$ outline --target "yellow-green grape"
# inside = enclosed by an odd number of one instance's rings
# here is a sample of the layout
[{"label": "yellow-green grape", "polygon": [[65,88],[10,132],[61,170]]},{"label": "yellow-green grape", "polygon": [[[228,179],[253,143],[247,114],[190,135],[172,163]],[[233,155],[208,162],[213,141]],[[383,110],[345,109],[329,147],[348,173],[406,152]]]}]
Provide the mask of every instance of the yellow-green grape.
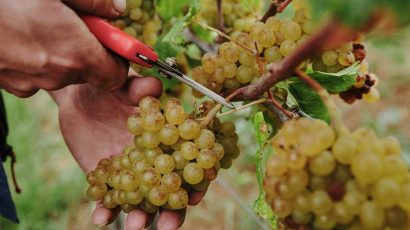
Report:
[{"label": "yellow-green grape", "polygon": [[209,73],[213,73],[215,71],[216,67],[216,59],[215,55],[213,55],[208,53],[204,55],[201,60],[202,60],[202,66],[205,71]]},{"label": "yellow-green grape", "polygon": [[144,185],[148,187],[152,187],[156,186],[160,184],[161,175],[153,168],[147,168],[143,173],[140,179],[141,179],[141,185]]},{"label": "yellow-green grape", "polygon": [[314,71],[326,72],[327,71],[326,67],[327,68],[325,64],[320,60],[314,60],[313,64],[312,62],[312,67]]},{"label": "yellow-green grape", "polygon": [[299,170],[304,168],[308,160],[306,156],[297,151],[291,151],[287,156],[287,162],[288,168],[295,170]]},{"label": "yellow-green grape", "polygon": [[190,184],[196,184],[200,182],[201,182],[204,177],[204,172],[202,168],[200,167],[195,163],[189,163],[184,167],[183,172],[183,177],[186,182]]},{"label": "yellow-green grape", "polygon": [[174,125],[170,124],[166,124],[158,133],[159,139],[161,142],[162,143],[166,145],[172,145],[176,143],[178,141],[179,137],[179,132],[178,128]]},{"label": "yellow-green grape", "polygon": [[169,193],[168,200],[168,206],[172,209],[179,210],[185,208],[188,204],[188,195],[186,191],[182,188],[180,188],[180,189],[174,192]]},{"label": "yellow-green grape", "polygon": [[180,151],[182,156],[187,160],[192,160],[196,158],[199,154],[199,149],[197,145],[195,143],[191,142],[186,142],[182,144],[181,147]]},{"label": "yellow-green grape", "polygon": [[150,96],[145,96],[139,103],[139,108],[142,113],[159,112],[161,109],[161,105],[159,100],[155,98]]},{"label": "yellow-green grape", "polygon": [[297,40],[301,37],[302,33],[302,29],[298,23],[290,20],[282,22],[281,27],[280,29],[283,35],[286,40],[296,41]]},{"label": "yellow-green grape", "polygon": [[120,174],[121,170],[116,170],[118,171],[113,172],[109,178],[108,180],[108,184],[110,187],[119,188],[120,186],[121,172]]},{"label": "yellow-green grape", "polygon": [[145,149],[145,159],[148,164],[153,165],[156,158],[158,156],[162,155],[163,153],[162,149],[158,147],[156,147],[152,149]]},{"label": "yellow-green grape", "polygon": [[137,115],[133,115],[129,117],[127,121],[127,127],[130,132],[135,135],[142,135],[144,131],[142,123],[142,118]]},{"label": "yellow-green grape", "polygon": [[279,184],[277,188],[278,192],[281,197],[282,198],[287,200],[291,200],[295,199],[298,194],[297,193],[297,192],[292,190],[289,186],[287,182],[286,181],[284,182]]},{"label": "yellow-green grape", "polygon": [[294,221],[298,224],[304,225],[309,223],[313,218],[313,214],[311,213],[307,213],[301,212],[294,210],[293,210],[291,214],[292,220]]},{"label": "yellow-green grape", "polygon": [[[233,63],[226,63],[228,64],[224,65],[223,70],[223,74],[226,79],[224,79],[224,80],[228,79],[233,78],[236,76],[237,72],[237,65]],[[223,83],[222,81],[221,83]]]},{"label": "yellow-green grape", "polygon": [[327,151],[323,151],[322,153],[312,158],[309,163],[309,168],[311,172],[315,175],[320,176],[326,176],[331,174],[335,168],[336,166],[336,162],[331,152]]},{"label": "yellow-green grape", "polygon": [[259,21],[258,21],[254,23],[250,31],[250,36],[251,38],[256,40],[260,34],[266,27],[264,23]]},{"label": "yellow-green grape", "polygon": [[179,128],[179,134],[181,137],[182,138],[186,140],[191,140],[199,136],[201,129],[198,123],[198,122],[195,121],[190,119],[188,119],[183,122],[183,123],[179,125],[178,130]]},{"label": "yellow-green grape", "polygon": [[148,199],[143,199],[145,200],[141,203],[140,207],[144,212],[152,214],[156,213],[159,209],[159,207],[151,203],[150,202]]},{"label": "yellow-green grape", "polygon": [[315,23],[311,21],[309,21],[305,22],[302,26],[303,32],[309,35],[312,35],[316,30],[316,25]]},{"label": "yellow-green grape", "polygon": [[321,190],[316,190],[311,194],[310,201],[312,212],[313,212],[317,215],[322,215],[328,213],[333,207],[333,203],[331,199],[327,193],[325,191]]},{"label": "yellow-green grape", "polygon": [[135,136],[134,139],[134,145],[137,147],[143,147],[142,138],[142,136]]},{"label": "yellow-green grape", "polygon": [[145,130],[154,132],[157,131],[161,130],[164,127],[165,123],[165,118],[162,114],[161,112],[149,112],[151,113],[147,113],[142,116],[142,123]]},{"label": "yellow-green grape", "polygon": [[353,174],[360,183],[367,184],[374,182],[378,179],[379,179],[383,172],[383,162],[380,156],[371,154],[369,153],[361,153],[354,157],[353,161],[352,162],[352,170]]},{"label": "yellow-green grape", "polygon": [[119,157],[121,158],[120,159],[122,168],[129,169],[131,169],[132,165],[131,161],[130,161],[128,156],[127,155],[123,155]]},{"label": "yellow-green grape", "polygon": [[409,170],[407,164],[404,160],[404,159],[399,156],[391,155],[385,157],[384,162],[384,169],[383,176],[390,179],[394,180],[398,183],[401,183],[405,181],[408,176]]},{"label": "yellow-green grape", "polygon": [[95,176],[97,180],[98,181],[102,183],[106,183],[109,177],[109,172],[107,168],[103,168],[99,167],[94,171],[95,175]]},{"label": "yellow-green grape", "polygon": [[386,154],[391,155],[400,155],[402,151],[401,146],[399,142],[395,137],[390,136],[382,139],[381,141],[383,144]]},{"label": "yellow-green grape", "polygon": [[383,208],[373,201],[366,201],[361,207],[361,209],[359,215],[360,221],[361,223],[365,229],[380,229],[384,226],[385,218],[384,212]]},{"label": "yellow-green grape", "polygon": [[138,208],[138,206],[129,204],[124,204],[122,205],[121,206],[121,210],[126,213],[129,213],[134,210]]},{"label": "yellow-green grape", "polygon": [[335,51],[329,50],[331,51],[325,51],[322,55],[322,62],[327,66],[331,66],[336,65],[338,57],[338,55]]},{"label": "yellow-green grape", "polygon": [[269,63],[281,61],[283,58],[283,57],[279,49],[279,47],[275,46],[274,46],[267,48],[264,52],[264,56],[265,60]]},{"label": "yellow-green grape", "polygon": [[282,42],[280,46],[280,53],[285,57],[289,56],[296,48],[297,46],[295,42],[291,40],[286,40]]},{"label": "yellow-green grape", "polygon": [[107,209],[112,209],[116,207],[117,205],[114,200],[112,195],[112,191],[108,191],[106,195],[103,198],[103,203],[104,207],[109,208]]},{"label": "yellow-green grape", "polygon": [[260,44],[261,45],[266,48],[271,47],[275,44],[276,40],[276,37],[273,31],[272,32],[269,28],[265,27],[265,29],[263,29],[258,37],[258,40],[257,40]]},{"label": "yellow-green grape", "polygon": [[88,173],[87,176],[87,180],[89,184],[99,183],[99,181],[96,176],[95,173],[95,171],[92,171]]},{"label": "yellow-green grape", "polygon": [[182,155],[181,151],[174,151],[172,155],[170,156],[172,156],[175,163],[175,169],[182,169],[190,162]]},{"label": "yellow-green grape", "polygon": [[180,177],[177,173],[173,172],[169,173],[162,176],[161,181],[161,185],[165,190],[167,192],[174,192],[178,190],[181,185],[182,182]]},{"label": "yellow-green grape", "polygon": [[126,202],[132,205],[136,205],[141,203],[143,201],[144,197],[142,193],[138,191],[128,191],[130,192],[126,192]]},{"label": "yellow-green grape", "polygon": [[175,166],[174,160],[173,159],[170,155],[164,154],[163,154],[156,157],[154,163],[155,168],[158,172],[162,174],[166,174],[172,172]]},{"label": "yellow-green grape", "polygon": [[290,189],[296,193],[299,193],[303,191],[307,186],[309,182],[309,176],[307,172],[303,170],[298,170],[296,171],[290,171],[288,176],[287,183]]},{"label": "yellow-green grape", "polygon": [[248,52],[241,52],[239,60],[240,64],[242,64],[244,66],[251,66],[254,62],[256,59],[256,57],[250,53]]},{"label": "yellow-green grape", "polygon": [[151,204],[158,206],[162,206],[163,205],[167,202],[168,198],[168,194],[163,188],[159,187],[154,187],[156,188],[151,189],[148,195],[148,200],[149,200]]},{"label": "yellow-green grape", "polygon": [[223,158],[225,153],[223,145],[222,145],[219,143],[215,142],[213,146],[209,149],[212,151],[213,151],[216,156],[217,160],[218,161],[219,161]]},{"label": "yellow-green grape", "polygon": [[120,181],[120,188],[126,191],[132,191],[136,189],[138,187],[139,183],[139,179],[132,170],[124,170],[121,172]]},{"label": "yellow-green grape", "polygon": [[380,94],[378,90],[373,87],[371,88],[369,93],[363,95],[363,98],[366,102],[371,103],[377,102],[380,98]]},{"label": "yellow-green grape", "polygon": [[165,111],[165,114],[166,120],[170,123],[174,125],[178,125],[182,124],[185,120],[186,118],[186,114],[184,110],[181,106],[176,106],[172,107],[168,107]]},{"label": "yellow-green grape", "polygon": [[269,17],[266,21],[266,27],[273,31],[274,32],[275,32],[279,31],[281,26],[281,22],[278,18],[274,17]]},{"label": "yellow-green grape", "polygon": [[203,192],[207,190],[210,184],[210,181],[209,180],[205,180],[205,179],[200,182],[200,183],[192,185],[192,188],[196,191],[198,191]]},{"label": "yellow-green grape", "polygon": [[398,203],[398,199],[400,194],[400,188],[399,184],[395,181],[391,179],[382,179],[378,181],[377,181],[372,189],[372,194],[375,202],[382,207],[387,208],[388,208],[392,207]]},{"label": "yellow-green grape", "polygon": [[145,154],[143,150],[139,148],[135,148],[129,152],[128,156],[129,160],[132,164],[138,161],[144,160],[145,158]]},{"label": "yellow-green grape", "polygon": [[394,229],[404,229],[408,223],[409,218],[407,212],[402,209],[398,207],[397,207],[386,210],[385,211],[385,222],[386,226],[387,226]]},{"label": "yellow-green grape", "polygon": [[292,203],[289,201],[284,200],[279,198],[275,198],[277,199],[274,199],[272,205],[271,203],[272,211],[280,218],[284,218],[291,214],[292,208]]},{"label": "yellow-green grape", "polygon": [[311,195],[309,191],[305,190],[305,191],[299,194],[295,199],[293,207],[296,211],[304,213],[307,213],[311,211],[311,205],[310,200],[311,202],[310,195]]},{"label": "yellow-green grape", "polygon": [[142,161],[137,161],[133,163],[132,170],[136,172],[138,176],[141,176],[147,168],[149,168],[153,165],[149,164],[146,160],[140,160]]},{"label": "yellow-green grape", "polygon": [[345,135],[340,137],[339,137],[334,144],[332,148],[332,151],[334,156],[337,160],[339,162],[345,164],[350,164],[356,152],[357,146],[356,142],[355,141],[351,136]]},{"label": "yellow-green grape", "polygon": [[216,154],[212,151],[208,149],[202,149],[199,154],[196,158],[196,161],[198,166],[204,169],[208,169],[213,167],[215,164],[217,160]]},{"label": "yellow-green grape", "polygon": [[151,149],[157,147],[160,143],[160,141],[159,136],[157,132],[146,132],[141,136],[142,138],[142,145],[146,148]]},{"label": "yellow-green grape", "polygon": [[278,176],[283,175],[286,171],[287,173],[288,168],[286,156],[282,154],[275,154],[268,159],[266,165],[266,172],[268,176]]},{"label": "yellow-green grape", "polygon": [[253,72],[251,68],[247,66],[240,66],[237,70],[236,79],[238,82],[243,84],[248,83],[252,80],[254,76]]},{"label": "yellow-green grape", "polygon": [[224,82],[225,78],[224,73],[222,68],[217,68],[211,76],[210,80],[215,83],[220,84]]},{"label": "yellow-green grape", "polygon": [[332,215],[328,214],[326,214],[316,215],[314,225],[315,229],[329,230],[334,229],[337,223],[335,219]]},{"label": "yellow-green grape", "polygon": [[363,194],[356,190],[350,190],[352,191],[347,191],[342,200],[342,202],[352,215],[354,215],[360,212],[360,210],[361,204],[365,202],[366,201],[366,197]]},{"label": "yellow-green grape", "polygon": [[240,54],[240,52],[236,44],[229,42],[225,42],[227,43],[224,43],[220,46],[219,51],[220,55],[223,57],[224,61],[231,63],[234,63],[239,60]]},{"label": "yellow-green grape", "polygon": [[215,136],[213,132],[207,129],[202,129],[200,132],[199,136],[194,139],[194,143],[198,146],[199,149],[210,148],[215,142]]},{"label": "yellow-green grape", "polygon": [[355,215],[352,215],[350,211],[342,202],[337,202],[339,203],[335,203],[333,209],[332,214],[336,219],[338,223],[345,224],[347,225],[348,224],[353,220],[354,216]]},{"label": "yellow-green grape", "polygon": [[180,150],[183,143],[187,142],[186,141],[180,138],[175,144],[170,147],[175,151]]},{"label": "yellow-green grape", "polygon": [[134,37],[138,36],[137,35],[137,32],[135,28],[128,26],[130,27],[125,27],[123,30],[124,32]]},{"label": "yellow-green grape", "polygon": [[229,90],[236,89],[240,87],[240,83],[235,79],[237,78],[232,78],[234,79],[226,79],[224,82],[224,88],[228,89]]},{"label": "yellow-green grape", "polygon": [[117,194],[118,204],[122,205],[125,204],[126,204],[127,200],[126,193],[128,193],[122,190],[117,190],[118,192],[117,191],[118,196]]},{"label": "yellow-green grape", "polygon": [[351,52],[346,52],[339,54],[338,61],[338,63],[342,65],[343,66],[348,66],[352,65],[356,61],[355,58],[354,54]]},{"label": "yellow-green grape", "polygon": [[91,200],[95,201],[100,200],[106,195],[107,191],[107,186],[103,183],[98,183],[94,184],[91,184],[88,189],[87,192],[88,198]]}]

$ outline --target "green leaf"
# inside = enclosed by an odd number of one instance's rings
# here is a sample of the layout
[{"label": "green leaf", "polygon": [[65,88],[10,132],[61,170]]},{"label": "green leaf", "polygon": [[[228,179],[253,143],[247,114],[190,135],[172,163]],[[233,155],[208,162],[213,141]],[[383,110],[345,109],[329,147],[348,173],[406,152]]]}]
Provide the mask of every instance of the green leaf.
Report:
[{"label": "green leaf", "polygon": [[195,60],[201,60],[202,53],[201,51],[196,44],[191,44],[187,46],[187,50],[186,53],[188,56],[189,57]]},{"label": "green leaf", "polygon": [[307,72],[310,76],[323,86],[328,92],[335,94],[340,93],[346,91],[352,87],[355,84],[357,75],[360,68],[360,67],[359,63],[355,63],[355,64],[337,73],[314,72],[310,71]]},{"label": "green leaf", "polygon": [[208,43],[213,43],[216,37],[218,36],[217,33],[214,32],[205,28],[200,25],[196,24],[192,24],[191,27],[190,27],[195,35],[202,40]]},{"label": "green leaf", "polygon": [[[165,42],[180,44],[184,41],[182,35],[183,30],[187,27],[194,16],[198,13],[199,9],[199,5],[197,0],[192,0],[190,6],[188,13],[185,16],[178,19],[173,25],[171,29],[165,36],[162,41]],[[174,1],[169,1],[172,2],[176,2]]]},{"label": "green leaf", "polygon": [[183,15],[184,9],[184,8],[190,4],[191,0],[180,0],[176,1],[164,0],[157,0],[156,7],[156,9],[159,15],[166,21],[168,21],[174,17],[178,17]]},{"label": "green leaf", "polygon": [[255,113],[253,120],[253,125],[256,132],[256,137],[259,148],[255,154],[256,174],[258,184],[259,192],[258,198],[254,201],[253,208],[256,213],[268,221],[274,229],[277,225],[277,220],[270,206],[265,200],[265,191],[263,190],[264,164],[266,158],[268,153],[272,152],[272,148],[268,144],[268,148],[266,148],[269,135],[269,130],[266,122],[265,121],[264,116],[262,112]]}]

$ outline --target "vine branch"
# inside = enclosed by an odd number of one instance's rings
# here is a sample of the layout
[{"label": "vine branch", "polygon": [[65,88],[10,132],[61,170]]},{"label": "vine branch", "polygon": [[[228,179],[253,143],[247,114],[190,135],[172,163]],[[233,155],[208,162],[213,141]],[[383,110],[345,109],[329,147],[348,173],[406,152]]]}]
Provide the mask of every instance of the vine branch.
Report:
[{"label": "vine branch", "polygon": [[270,17],[274,16],[278,13],[284,12],[282,11],[293,1],[291,0],[274,0],[271,4],[270,6],[264,15],[261,19],[260,21],[265,22]]}]

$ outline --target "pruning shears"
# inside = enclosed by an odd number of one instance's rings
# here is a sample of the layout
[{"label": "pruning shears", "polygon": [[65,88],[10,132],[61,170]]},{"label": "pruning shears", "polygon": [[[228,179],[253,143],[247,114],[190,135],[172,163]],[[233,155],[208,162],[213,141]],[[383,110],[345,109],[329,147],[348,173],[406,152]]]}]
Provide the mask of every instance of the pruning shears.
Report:
[{"label": "pruning shears", "polygon": [[185,75],[177,69],[172,66],[172,58],[168,58],[164,61],[160,59],[158,55],[153,48],[144,44],[137,39],[120,30],[120,29],[111,24],[106,20],[97,16],[85,15],[80,15],[80,17],[84,22],[90,31],[99,41],[102,45],[126,59],[139,65],[149,68],[156,67],[163,76],[172,77],[191,87],[219,103],[229,108],[233,109],[236,108],[232,104],[228,102],[222,97]]}]

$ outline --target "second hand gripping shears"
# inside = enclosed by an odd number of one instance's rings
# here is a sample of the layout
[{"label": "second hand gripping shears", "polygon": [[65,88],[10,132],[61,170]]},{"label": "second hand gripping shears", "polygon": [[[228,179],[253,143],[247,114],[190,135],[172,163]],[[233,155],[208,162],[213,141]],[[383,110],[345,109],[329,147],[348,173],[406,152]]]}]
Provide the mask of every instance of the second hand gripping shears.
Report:
[{"label": "second hand gripping shears", "polygon": [[149,68],[156,67],[159,71],[161,73],[169,77],[172,77],[191,87],[219,103],[229,108],[233,109],[235,108],[232,103],[227,102],[224,98],[190,78],[172,66],[170,62],[161,60],[156,52],[150,47],[144,44],[137,39],[127,34],[104,19],[96,16],[86,15],[80,15],[81,20],[82,19],[89,29],[99,41],[102,45],[126,59],[139,65]]}]

